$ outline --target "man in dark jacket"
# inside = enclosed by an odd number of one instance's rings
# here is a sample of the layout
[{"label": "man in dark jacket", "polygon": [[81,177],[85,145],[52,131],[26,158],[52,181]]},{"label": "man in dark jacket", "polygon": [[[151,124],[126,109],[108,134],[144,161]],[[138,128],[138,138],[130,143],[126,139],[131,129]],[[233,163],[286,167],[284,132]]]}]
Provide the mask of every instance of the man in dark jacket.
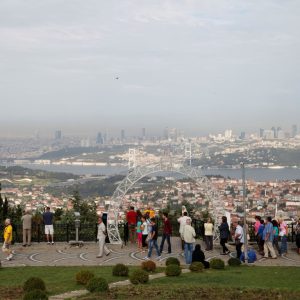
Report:
[{"label": "man in dark jacket", "polygon": [[171,251],[171,242],[170,240],[172,232],[172,228],[170,222],[168,218],[168,213],[164,212],[166,213],[163,213],[163,231],[162,240],[160,246],[160,252],[161,254],[164,246],[165,239],[166,241],[167,239],[168,247],[168,252],[170,255]]}]

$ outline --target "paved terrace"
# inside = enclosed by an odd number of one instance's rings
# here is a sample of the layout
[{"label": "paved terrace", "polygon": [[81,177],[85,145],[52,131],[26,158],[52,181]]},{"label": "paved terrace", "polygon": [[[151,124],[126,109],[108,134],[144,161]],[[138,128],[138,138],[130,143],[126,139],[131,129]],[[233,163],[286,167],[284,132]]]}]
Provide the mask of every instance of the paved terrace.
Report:
[{"label": "paved terrace", "polygon": [[[60,242],[53,245],[47,245],[47,243],[35,243],[28,247],[24,247],[20,244],[16,244],[12,247],[14,255],[13,260],[9,261],[6,260],[3,253],[1,253],[1,262],[3,267],[32,266],[77,266],[114,265],[118,263],[123,263],[129,265],[140,265],[147,253],[139,251],[136,245],[130,244],[121,248],[120,245],[107,245],[111,250],[111,254],[102,258],[96,258],[98,251],[98,244],[91,242],[86,243],[81,247],[75,247],[63,242]],[[278,257],[278,259],[265,259],[257,253],[258,259],[255,265],[268,266],[300,266],[300,257],[295,250],[295,243],[289,243],[289,249],[288,254],[283,257]],[[166,259],[170,256],[175,256],[179,258],[183,264],[185,263],[181,247],[181,243],[179,237],[172,237],[172,254],[163,253],[161,258],[157,263],[158,266],[163,266]],[[213,251],[205,251],[206,259],[211,259],[217,257],[221,258],[226,261],[231,257],[228,255],[220,255],[220,246],[216,244]],[[230,244],[229,248],[232,252],[230,255],[234,258],[235,252],[235,246]],[[151,259],[156,260],[156,252],[154,248]],[[201,244],[203,250],[205,247],[203,241],[198,240],[197,243]],[[159,237],[158,243],[161,242]]]}]

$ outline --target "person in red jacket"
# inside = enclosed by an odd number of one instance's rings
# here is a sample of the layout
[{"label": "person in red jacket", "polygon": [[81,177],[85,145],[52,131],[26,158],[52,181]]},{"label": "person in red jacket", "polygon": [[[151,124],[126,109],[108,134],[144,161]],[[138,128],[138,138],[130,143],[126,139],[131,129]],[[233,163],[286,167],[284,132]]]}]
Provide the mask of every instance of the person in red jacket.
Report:
[{"label": "person in red jacket", "polygon": [[135,211],[133,206],[131,206],[130,209],[131,210],[127,212],[126,218],[128,223],[129,235],[129,239],[131,243],[135,243],[136,239],[136,231],[137,217],[137,213]]},{"label": "person in red jacket", "polygon": [[171,251],[171,239],[172,229],[171,224],[168,217],[168,213],[164,212],[166,213],[163,213],[163,231],[162,240],[160,246],[160,252],[161,254],[164,246],[165,239],[166,241],[167,239],[168,247],[168,252],[170,255]]}]

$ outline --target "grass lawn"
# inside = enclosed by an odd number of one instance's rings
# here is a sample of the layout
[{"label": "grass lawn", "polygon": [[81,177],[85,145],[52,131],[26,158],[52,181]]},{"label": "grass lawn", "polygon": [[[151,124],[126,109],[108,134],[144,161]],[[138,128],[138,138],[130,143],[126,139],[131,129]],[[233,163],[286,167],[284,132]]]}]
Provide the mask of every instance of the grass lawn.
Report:
[{"label": "grass lawn", "polygon": [[[30,277],[38,277],[44,280],[46,285],[47,289],[51,295],[59,294],[64,292],[85,288],[81,285],[76,284],[75,278],[75,274],[79,271],[83,269],[92,271],[97,277],[103,277],[109,282],[118,281],[122,280],[122,277],[116,277],[112,276],[112,267],[108,267],[104,266],[98,267],[30,267],[6,268],[0,268],[0,299],[8,299],[6,295],[6,298],[3,296],[8,294],[8,290],[11,290],[11,292],[18,291],[17,287],[21,287],[26,280]],[[10,299],[19,299],[13,297]]]},{"label": "grass lawn", "polygon": [[[191,273],[183,274],[178,277],[167,277],[154,280],[145,285],[139,286],[132,286],[116,289],[105,295],[101,295],[101,299],[134,299],[147,298],[150,294],[152,299],[184,299],[201,299],[200,294],[207,300],[212,299],[253,299],[251,295],[255,294],[257,299],[289,299],[293,300],[300,299],[300,268],[296,267],[272,267],[243,266],[235,268],[227,266],[225,270],[206,270],[202,273]],[[0,268],[0,299],[20,299],[22,296],[22,289],[20,288],[26,279],[30,277],[38,277],[44,280],[48,291],[50,295],[60,294],[64,292],[85,288],[75,283],[75,274],[79,271],[83,269],[92,271],[98,277],[103,277],[109,282],[119,281],[126,278],[116,277],[112,276],[112,267],[104,266],[98,267],[34,267]],[[99,299],[99,295],[88,295],[81,298],[86,300]],[[158,272],[164,271],[159,267]],[[271,290],[266,293],[266,288]],[[130,267],[131,270],[137,267]],[[244,298],[240,298],[241,294]]]},{"label": "grass lawn", "polygon": [[240,267],[228,267],[224,270],[206,270],[202,273],[191,273],[183,274],[178,277],[166,277],[154,280],[145,285],[124,287],[118,288],[111,291],[107,294],[101,296],[92,294],[81,297],[81,300],[108,299],[147,299],[151,294],[151,299],[203,299],[208,300],[245,299],[250,300],[254,299],[265,300],[269,299],[294,300],[300,299],[300,268],[296,267],[270,267],[242,266]]},{"label": "grass lawn", "polygon": [[[187,284],[192,285],[230,287],[257,288],[263,288],[261,289],[270,288],[296,290],[300,291],[300,267],[272,267],[242,266],[240,267],[226,267],[225,270],[215,270],[209,269],[202,273],[188,273],[172,279],[171,283],[177,285]],[[170,285],[170,278],[166,277],[158,280],[154,280],[149,284],[157,285]]]}]

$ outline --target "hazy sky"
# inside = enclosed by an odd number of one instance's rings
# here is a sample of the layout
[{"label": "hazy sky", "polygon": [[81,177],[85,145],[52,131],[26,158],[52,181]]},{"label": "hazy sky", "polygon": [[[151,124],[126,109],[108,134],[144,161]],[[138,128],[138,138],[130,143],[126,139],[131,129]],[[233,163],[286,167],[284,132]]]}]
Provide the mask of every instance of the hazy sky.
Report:
[{"label": "hazy sky", "polygon": [[114,128],[118,131],[121,127],[138,134],[141,127],[146,127],[148,132],[161,131],[164,126],[181,128],[190,133],[200,133],[231,128],[237,131],[279,125],[287,129],[294,123],[299,123],[300,99],[300,0],[258,0],[252,1],[230,0],[226,1],[218,0],[131,0],[0,0],[0,97],[1,105],[0,132],[13,132],[49,128],[61,128],[68,131],[100,130]]}]

